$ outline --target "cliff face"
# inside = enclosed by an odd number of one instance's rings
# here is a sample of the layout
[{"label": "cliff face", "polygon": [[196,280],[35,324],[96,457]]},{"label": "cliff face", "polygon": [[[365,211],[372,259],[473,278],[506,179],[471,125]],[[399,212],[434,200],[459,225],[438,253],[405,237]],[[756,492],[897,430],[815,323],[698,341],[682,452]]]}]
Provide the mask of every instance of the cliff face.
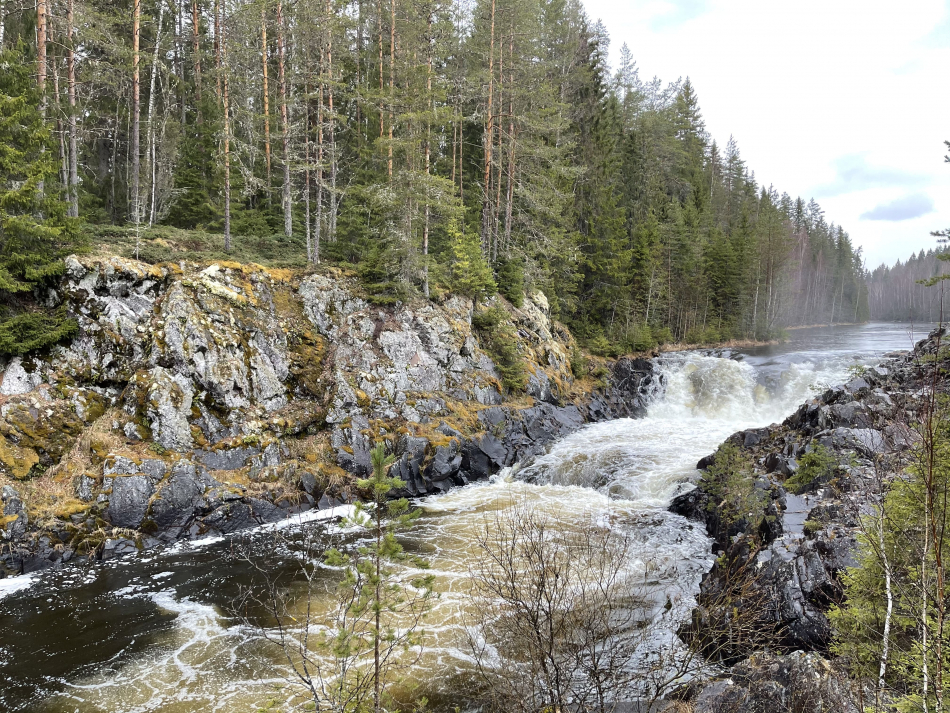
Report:
[{"label": "cliff face", "polygon": [[81,327],[75,340],[47,355],[9,360],[0,382],[0,481],[2,496],[0,575],[48,567],[82,552],[106,557],[176,539],[232,531],[279,518],[301,508],[324,507],[355,496],[353,479],[368,472],[370,445],[382,436],[399,458],[394,471],[407,482],[406,495],[435,492],[479,478],[544,451],[547,444],[588,421],[637,414],[642,410],[641,392],[652,377],[649,361],[623,360],[602,366],[596,378],[574,379],[570,362],[574,339],[550,318],[543,293],[528,296],[520,310],[501,302],[529,375],[525,394],[506,401],[497,369],[472,326],[473,301],[455,295],[441,304],[427,302],[381,307],[368,303],[355,280],[338,270],[307,274],[234,264],[152,266],[119,258],[69,258],[60,290],[50,300],[64,299]]}]

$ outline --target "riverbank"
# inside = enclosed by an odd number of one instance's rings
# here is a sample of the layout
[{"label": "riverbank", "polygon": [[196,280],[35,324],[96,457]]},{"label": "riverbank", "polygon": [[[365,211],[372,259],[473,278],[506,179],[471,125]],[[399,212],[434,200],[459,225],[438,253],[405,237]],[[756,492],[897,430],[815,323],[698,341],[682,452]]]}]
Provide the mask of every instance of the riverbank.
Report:
[{"label": "riverbank", "polygon": [[[497,297],[478,307],[464,296],[386,306],[373,304],[356,279],[332,268],[313,274],[232,263],[151,265],[121,258],[70,257],[60,289],[80,328],[75,339],[45,356],[10,359],[0,381],[0,493],[2,501],[0,577],[55,567],[78,555],[107,559],[176,540],[226,534],[313,508],[327,508],[356,498],[355,481],[369,472],[369,447],[381,437],[398,460],[391,471],[406,482],[405,495],[418,496],[462,485],[543,452],[550,443],[589,422],[642,414],[652,380],[652,364],[645,359],[589,360],[581,354],[568,330],[551,320],[544,294],[527,295],[520,309]],[[477,310],[493,315],[484,325],[474,319]]]},{"label": "riverbank", "polygon": [[[824,698],[835,710],[858,710],[844,668],[821,657],[829,654],[834,633],[826,613],[846,599],[842,576],[856,561],[862,517],[877,504],[891,479],[900,476],[920,438],[908,415],[919,411],[932,375],[937,344],[934,333],[905,355],[888,359],[803,405],[783,423],[733,434],[719,450],[698,462],[704,474],[696,489],[675,499],[670,509],[704,525],[718,558],[704,578],[692,624],[681,633],[732,666],[721,677],[683,693],[694,702],[694,713],[728,710],[738,700],[750,710],[765,710],[776,703],[776,690],[783,690],[786,702],[796,695]],[[743,620],[757,635],[738,642],[727,637],[721,624],[730,619]],[[729,507],[737,498],[759,503],[746,513]],[[750,468],[744,480],[733,475],[740,466]],[[765,655],[763,651],[800,652],[783,656]],[[722,494],[726,476],[731,490]],[[728,461],[732,476],[722,471]],[[946,389],[941,377],[937,389]]]}]

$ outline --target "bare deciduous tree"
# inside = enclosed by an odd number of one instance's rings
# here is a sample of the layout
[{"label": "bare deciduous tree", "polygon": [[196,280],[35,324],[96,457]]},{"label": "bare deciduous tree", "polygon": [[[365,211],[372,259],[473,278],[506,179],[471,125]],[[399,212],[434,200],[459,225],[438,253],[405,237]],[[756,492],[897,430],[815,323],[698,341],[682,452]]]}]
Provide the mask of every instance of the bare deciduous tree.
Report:
[{"label": "bare deciduous tree", "polygon": [[[708,669],[702,654],[706,641],[696,638],[689,646],[675,636],[677,611],[656,601],[656,590],[648,585],[645,574],[633,568],[632,540],[620,530],[591,519],[578,522],[547,515],[524,503],[516,503],[486,521],[476,539],[480,557],[470,572],[472,601],[469,640],[482,692],[492,710],[535,712],[541,710],[613,712],[621,704],[636,703],[647,710],[688,677]],[[753,625],[744,619],[731,625],[747,629]]]}]

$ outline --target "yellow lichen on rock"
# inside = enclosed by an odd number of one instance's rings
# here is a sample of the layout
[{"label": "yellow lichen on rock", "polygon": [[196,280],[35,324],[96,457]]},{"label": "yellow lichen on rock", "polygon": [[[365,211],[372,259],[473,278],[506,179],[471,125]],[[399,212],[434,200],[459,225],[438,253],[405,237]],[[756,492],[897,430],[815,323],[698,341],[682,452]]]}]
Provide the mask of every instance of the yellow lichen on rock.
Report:
[{"label": "yellow lichen on rock", "polygon": [[27,478],[33,469],[39,462],[39,456],[36,451],[30,448],[24,448],[10,442],[4,438],[0,438],[0,462],[13,477],[20,480]]}]

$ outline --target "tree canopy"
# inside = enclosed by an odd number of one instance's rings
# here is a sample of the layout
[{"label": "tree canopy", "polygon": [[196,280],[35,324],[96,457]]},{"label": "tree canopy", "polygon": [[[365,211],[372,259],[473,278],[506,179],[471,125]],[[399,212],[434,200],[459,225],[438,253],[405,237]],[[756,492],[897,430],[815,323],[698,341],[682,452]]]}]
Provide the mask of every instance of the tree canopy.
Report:
[{"label": "tree canopy", "polygon": [[[607,64],[608,37],[602,25],[590,21],[578,0],[317,0],[293,4],[280,0],[39,0],[38,8],[7,13],[2,44],[24,46],[42,83],[20,98],[45,112],[34,140],[50,144],[40,157],[48,182],[62,184],[49,192],[87,223],[169,225],[221,234],[223,249],[268,236],[282,242],[282,250],[311,262],[329,261],[357,268],[382,303],[416,295],[437,297],[456,287],[477,296],[496,287],[517,303],[523,290],[543,290],[555,314],[588,345],[606,353],[650,347],[658,342],[768,338],[784,327],[806,323],[862,321],[869,313],[861,256],[842,227],[827,221],[820,206],[759,183],[732,136],[723,147],[705,129],[697,87],[687,78],[668,83],[641,80],[631,51],[624,45],[616,73]],[[52,211],[34,210],[45,230],[57,230]]]}]

